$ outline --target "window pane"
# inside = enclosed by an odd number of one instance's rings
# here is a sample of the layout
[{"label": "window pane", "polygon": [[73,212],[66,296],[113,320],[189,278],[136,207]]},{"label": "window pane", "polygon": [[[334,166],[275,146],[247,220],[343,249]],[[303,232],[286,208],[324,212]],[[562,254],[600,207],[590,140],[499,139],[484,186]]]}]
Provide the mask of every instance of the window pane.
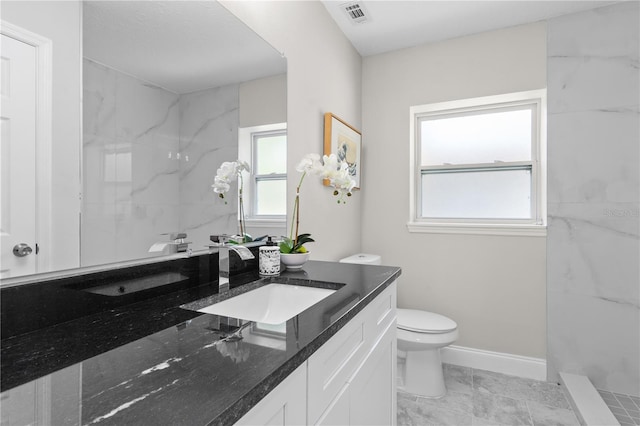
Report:
[{"label": "window pane", "polygon": [[260,180],[256,182],[256,215],[286,215],[286,180]]},{"label": "window pane", "polygon": [[120,182],[132,182],[132,151],[117,151],[115,152],[108,152],[104,154],[104,181],[109,183]]},{"label": "window pane", "polygon": [[273,173],[286,173],[286,134],[275,135],[257,136],[255,140],[256,148],[255,156],[256,160],[255,170],[254,172],[261,175]]},{"label": "window pane", "polygon": [[423,119],[420,124],[421,138],[421,164],[427,166],[449,164],[463,164],[492,163],[496,161],[527,161],[531,159],[532,118],[533,110],[529,106],[525,109],[504,111],[474,112],[470,115],[451,116],[443,118],[429,117]]},{"label": "window pane", "polygon": [[461,218],[490,219],[494,218],[507,219],[531,219],[531,170],[505,170],[499,171],[488,171],[444,173],[422,173],[422,216],[428,218]]}]

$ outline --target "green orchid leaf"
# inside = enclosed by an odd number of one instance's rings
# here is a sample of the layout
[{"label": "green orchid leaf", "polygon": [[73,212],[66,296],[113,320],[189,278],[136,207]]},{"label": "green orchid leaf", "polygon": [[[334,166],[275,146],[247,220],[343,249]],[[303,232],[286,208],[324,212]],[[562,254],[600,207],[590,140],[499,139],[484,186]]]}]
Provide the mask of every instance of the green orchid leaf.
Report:
[{"label": "green orchid leaf", "polygon": [[291,253],[293,248],[293,242],[287,238],[279,244],[279,248],[281,253]]},{"label": "green orchid leaf", "polygon": [[299,237],[298,241],[312,242],[316,241],[310,237],[304,236],[306,237]]},{"label": "green orchid leaf", "polygon": [[307,233],[298,235],[298,238],[296,243],[292,248],[292,252],[300,253],[301,251],[302,253],[306,252],[306,249],[303,249],[303,245],[307,243],[314,242],[314,240],[309,236],[312,234]]}]

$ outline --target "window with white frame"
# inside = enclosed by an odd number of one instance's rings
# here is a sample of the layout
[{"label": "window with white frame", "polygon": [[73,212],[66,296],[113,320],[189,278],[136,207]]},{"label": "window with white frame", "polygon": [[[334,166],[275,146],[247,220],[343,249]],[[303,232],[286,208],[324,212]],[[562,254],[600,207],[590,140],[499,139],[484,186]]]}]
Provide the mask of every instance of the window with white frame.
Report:
[{"label": "window with white frame", "polygon": [[491,227],[503,230],[507,227],[535,230],[544,226],[545,204],[544,136],[545,132],[546,90],[532,91],[411,107],[411,213],[409,229],[416,232],[445,231],[447,227],[454,231],[463,229],[467,232],[474,227],[491,233]]},{"label": "window with white frame", "polygon": [[279,124],[267,125],[239,129],[239,158],[247,160],[251,167],[251,175],[245,182],[244,196],[245,210],[248,221],[283,222],[286,216],[286,183],[287,179],[286,170],[286,163],[287,139],[286,124],[280,122]]}]

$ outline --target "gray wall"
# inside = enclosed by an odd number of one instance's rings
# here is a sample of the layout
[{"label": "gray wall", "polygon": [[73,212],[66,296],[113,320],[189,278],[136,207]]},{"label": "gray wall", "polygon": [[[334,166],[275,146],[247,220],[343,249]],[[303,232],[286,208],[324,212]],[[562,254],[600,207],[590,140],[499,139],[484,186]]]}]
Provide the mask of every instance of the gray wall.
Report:
[{"label": "gray wall", "polygon": [[[239,88],[240,128],[281,123],[286,123],[287,119],[287,74],[281,74],[241,83]],[[262,221],[248,220],[246,224],[249,234],[255,237],[266,235],[277,236],[284,236],[288,234],[287,224],[286,220],[272,224]],[[246,161],[251,161],[247,154],[242,151],[242,143],[239,145],[239,158]],[[298,176],[296,171],[289,171],[294,176]]]},{"label": "gray wall", "polygon": [[[220,3],[249,26],[279,51],[283,52],[287,60],[287,121],[288,125],[287,168],[289,175],[287,186],[289,219],[292,211],[295,189],[300,175],[294,168],[306,154],[323,152],[323,113],[332,112],[356,127],[361,129],[361,57],[343,34],[320,1],[224,1]],[[301,193],[301,205],[300,210],[301,232],[311,232],[316,242],[309,245],[312,260],[336,260],[361,250],[361,203],[366,190],[356,191],[346,205],[337,204],[330,188],[323,186],[320,180],[306,178]],[[363,143],[363,150],[367,149],[365,139]]]},{"label": "gray wall", "polygon": [[398,307],[431,310],[449,316],[458,323],[461,335],[456,345],[539,358],[545,358],[545,237],[417,233],[409,233],[406,226],[409,218],[409,107],[415,105],[546,88],[546,35],[544,22],[474,35],[363,58],[363,117],[364,151],[362,227],[363,231],[363,251],[382,254],[384,264],[401,265],[403,272],[398,288]]},{"label": "gray wall", "polygon": [[628,2],[604,8],[554,19],[548,22],[548,212],[549,216],[547,278],[548,310],[548,363],[550,379],[556,380],[558,371],[586,374],[598,388],[629,394],[640,395],[640,372],[639,261],[640,255],[639,114],[639,2]]},{"label": "gray wall", "polygon": [[281,74],[251,81],[241,83],[239,89],[239,103],[240,107],[239,118],[241,128],[268,124],[283,123],[287,121],[287,74]]}]

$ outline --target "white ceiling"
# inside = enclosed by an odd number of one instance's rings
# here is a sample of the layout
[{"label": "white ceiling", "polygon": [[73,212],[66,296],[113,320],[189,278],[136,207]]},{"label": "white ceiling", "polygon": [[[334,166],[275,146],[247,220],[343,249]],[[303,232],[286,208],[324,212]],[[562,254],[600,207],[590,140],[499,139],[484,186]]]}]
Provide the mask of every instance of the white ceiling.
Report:
[{"label": "white ceiling", "polygon": [[[207,0],[157,1],[107,1],[85,1],[83,8],[83,49],[86,57],[177,93],[183,93],[245,81],[286,72],[286,62],[280,54],[216,1]],[[447,0],[424,0],[412,1],[390,0],[368,0],[356,3],[364,6],[368,19],[366,23],[355,24],[350,21],[340,6],[350,2],[342,0],[322,0],[324,6],[361,55],[366,56],[418,45],[541,20],[560,15],[603,6],[617,1],[565,0],[532,1],[528,0],[467,1]]]},{"label": "white ceiling", "polygon": [[[542,20],[553,17],[603,6],[617,1],[566,0],[547,0],[543,1],[515,0],[490,1],[482,0],[468,1],[446,0],[429,0],[407,1],[381,0],[353,1],[339,0],[322,0],[324,6],[353,45],[362,56],[367,56],[428,43]],[[365,23],[353,23],[340,6],[352,3],[363,5],[368,19]]]},{"label": "white ceiling", "polygon": [[218,3],[214,1],[85,1],[83,5],[83,56],[177,93],[183,93],[245,81],[286,72],[286,61],[278,52]]}]

